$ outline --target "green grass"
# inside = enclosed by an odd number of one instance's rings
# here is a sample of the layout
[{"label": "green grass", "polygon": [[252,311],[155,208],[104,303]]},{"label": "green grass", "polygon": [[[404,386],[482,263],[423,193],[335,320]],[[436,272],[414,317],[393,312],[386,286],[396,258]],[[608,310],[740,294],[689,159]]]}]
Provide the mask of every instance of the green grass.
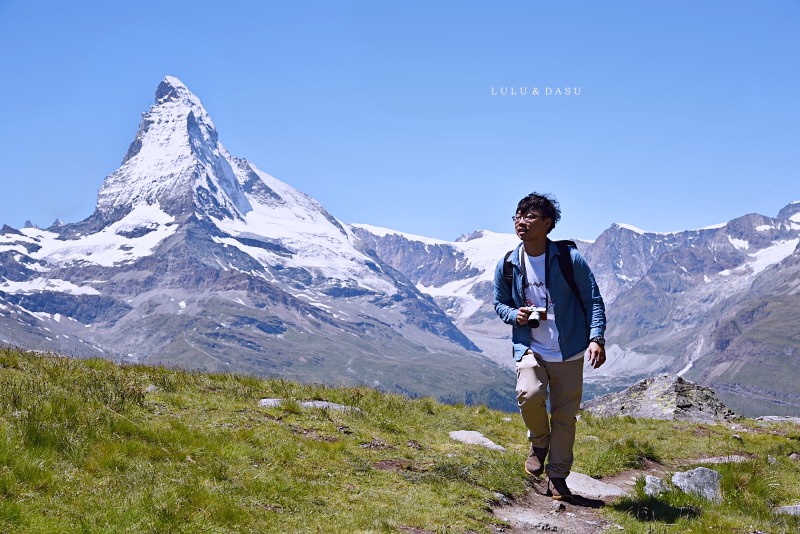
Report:
[{"label": "green grass", "polygon": [[[443,405],[429,398],[411,400],[364,387],[336,388],[228,374],[208,374],[138,366],[118,366],[104,360],[79,360],[0,349],[0,532],[396,532],[415,528],[435,532],[490,532],[501,522],[489,511],[496,492],[514,496],[526,491],[521,465],[527,449],[520,417],[481,406]],[[745,467],[722,466],[725,498],[721,504],[698,503],[677,491],[657,500],[635,496],[599,511],[632,531],[650,532],[677,522],[696,532],[716,523],[744,531],[751,523],[768,532],[800,528],[800,523],[787,519],[777,530],[769,526],[771,506],[800,502],[798,465],[787,456],[800,450],[799,432],[778,424],[763,428],[746,422],[755,432],[738,432],[745,442],[738,442],[727,427],[617,418],[603,419],[584,416],[579,420],[575,470],[596,476],[607,476],[656,461],[678,466],[684,459],[707,455],[742,453],[755,458]],[[477,430],[508,449],[502,453],[451,441],[450,430]],[[327,400],[359,409],[345,412],[301,408],[300,401]],[[256,404],[263,397],[287,399],[277,408],[261,408]]]}]

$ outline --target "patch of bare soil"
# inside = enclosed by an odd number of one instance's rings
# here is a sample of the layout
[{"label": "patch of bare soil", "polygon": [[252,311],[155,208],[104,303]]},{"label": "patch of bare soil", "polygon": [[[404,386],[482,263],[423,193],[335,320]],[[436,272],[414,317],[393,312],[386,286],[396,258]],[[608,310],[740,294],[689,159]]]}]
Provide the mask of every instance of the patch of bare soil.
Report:
[{"label": "patch of bare soil", "polygon": [[[616,497],[587,498],[579,495],[580,490],[573,490],[576,494],[571,502],[557,501],[546,495],[547,485],[545,477],[538,479],[531,477],[526,482],[528,489],[524,496],[513,501],[506,499],[493,508],[494,515],[510,526],[496,526],[494,531],[511,534],[553,532],[583,534],[617,532],[622,528],[601,515],[600,510],[612,502]],[[626,471],[614,476],[602,479],[602,481],[629,492],[633,490],[637,478],[648,474],[663,477],[669,468],[653,462],[649,462],[642,469]]]},{"label": "patch of bare soil", "polygon": [[541,494],[539,488],[531,489],[521,498],[508,505],[502,505],[493,509],[495,516],[510,525],[508,526],[495,526],[496,532],[515,534],[538,532],[554,532],[583,534],[599,532],[608,532],[610,528],[616,530],[615,525],[599,515],[597,510],[606,504],[605,500],[597,499],[586,499],[576,496],[572,502],[554,501],[551,497]]}]

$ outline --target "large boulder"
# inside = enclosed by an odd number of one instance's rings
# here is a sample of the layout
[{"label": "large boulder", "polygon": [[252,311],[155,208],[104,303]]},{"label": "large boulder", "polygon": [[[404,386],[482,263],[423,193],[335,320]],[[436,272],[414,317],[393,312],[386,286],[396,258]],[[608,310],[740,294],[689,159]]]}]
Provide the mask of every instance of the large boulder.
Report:
[{"label": "large boulder", "polygon": [[721,402],[712,390],[674,375],[663,375],[643,380],[621,392],[607,395],[585,402],[582,408],[590,413],[601,416],[613,416],[628,415],[634,417],[667,420],[677,420],[707,423],[733,419],[739,417]]}]

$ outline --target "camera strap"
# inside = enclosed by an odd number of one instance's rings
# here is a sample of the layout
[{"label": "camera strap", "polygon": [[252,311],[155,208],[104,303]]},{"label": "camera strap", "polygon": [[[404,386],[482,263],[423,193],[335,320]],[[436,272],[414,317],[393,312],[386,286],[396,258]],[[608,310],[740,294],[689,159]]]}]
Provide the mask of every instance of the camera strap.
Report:
[{"label": "camera strap", "polygon": [[[523,286],[523,292],[527,291],[529,287],[528,282],[527,269],[526,265],[530,262],[533,264],[532,259],[524,250],[521,245],[520,250],[520,262]],[[543,307],[549,311],[550,305],[550,300],[548,280],[548,270],[549,252],[546,248],[544,263],[544,280],[540,281],[544,284],[540,287],[544,287],[544,303]],[[530,289],[531,293],[531,297],[533,297],[535,292],[532,286]],[[536,305],[535,301],[532,300],[531,304]],[[540,297],[542,295],[536,295]]]}]

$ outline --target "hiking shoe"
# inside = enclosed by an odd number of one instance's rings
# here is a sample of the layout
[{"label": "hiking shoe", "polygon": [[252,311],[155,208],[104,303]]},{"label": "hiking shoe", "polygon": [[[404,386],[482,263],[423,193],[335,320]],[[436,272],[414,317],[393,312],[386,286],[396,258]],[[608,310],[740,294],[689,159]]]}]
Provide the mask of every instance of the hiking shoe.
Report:
[{"label": "hiking shoe", "polygon": [[567,486],[565,478],[550,478],[548,484],[549,488],[549,492],[551,495],[553,500],[561,500],[568,501],[572,499],[573,495]]},{"label": "hiking shoe", "polygon": [[537,448],[532,446],[524,467],[526,472],[530,475],[537,477],[541,476],[544,471],[544,463],[548,452],[548,448]]}]

